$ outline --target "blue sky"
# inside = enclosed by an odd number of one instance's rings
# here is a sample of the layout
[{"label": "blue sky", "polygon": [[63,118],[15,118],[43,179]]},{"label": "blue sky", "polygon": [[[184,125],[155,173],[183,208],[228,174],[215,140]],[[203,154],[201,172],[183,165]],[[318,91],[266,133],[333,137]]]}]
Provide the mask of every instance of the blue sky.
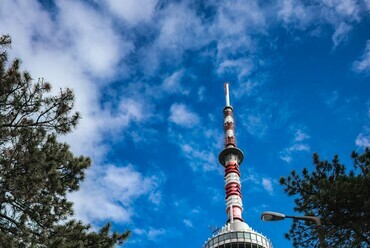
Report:
[{"label": "blue sky", "polygon": [[218,164],[217,157],[223,146],[222,113],[224,102],[223,82],[230,81],[231,103],[234,107],[238,145],[246,155],[241,167],[244,218],[251,227],[269,237],[275,247],[292,247],[283,236],[289,229],[291,222],[266,223],[260,220],[261,212],[269,210],[293,214],[294,200],[284,194],[278,180],[294,169],[299,171],[304,167],[312,168],[311,154],[316,151],[324,159],[330,159],[338,153],[343,163],[350,164],[350,151],[361,151],[370,144],[370,85],[370,1],[340,0],[304,1],[292,0],[270,1],[167,1],[156,0],[52,1],[12,1],[0,0],[0,30],[2,34],[11,34],[13,41],[9,55],[22,58],[23,66],[35,79],[44,78],[53,84],[55,94],[60,88],[71,87],[76,95],[76,108],[82,115],[79,127],[71,134],[59,138],[70,144],[74,153],[90,156],[94,161],[79,192],[69,195],[75,205],[76,217],[99,227],[108,221],[113,222],[115,231],[130,229],[133,233],[125,247],[200,247],[211,234],[208,225],[221,227],[226,221],[222,166]]}]

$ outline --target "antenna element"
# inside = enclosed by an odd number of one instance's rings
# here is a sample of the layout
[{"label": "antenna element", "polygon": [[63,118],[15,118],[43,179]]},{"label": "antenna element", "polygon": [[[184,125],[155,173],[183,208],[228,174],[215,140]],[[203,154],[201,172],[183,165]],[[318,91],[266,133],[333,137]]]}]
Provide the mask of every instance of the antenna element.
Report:
[{"label": "antenna element", "polygon": [[224,85],[225,89],[226,105],[226,106],[230,106],[230,102],[229,91],[229,83],[225,83]]}]

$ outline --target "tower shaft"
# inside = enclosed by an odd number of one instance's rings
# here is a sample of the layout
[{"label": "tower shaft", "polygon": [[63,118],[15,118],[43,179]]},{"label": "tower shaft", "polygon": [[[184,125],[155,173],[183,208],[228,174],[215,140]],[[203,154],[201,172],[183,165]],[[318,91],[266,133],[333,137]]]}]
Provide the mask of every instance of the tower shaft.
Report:
[{"label": "tower shaft", "polygon": [[233,109],[230,105],[228,86],[228,83],[225,83],[226,106],[223,111],[224,115],[224,125],[225,147],[220,153],[219,158],[220,163],[224,166],[225,170],[224,178],[225,182],[226,200],[226,212],[228,216],[227,222],[233,223],[235,221],[239,221],[243,222],[242,215],[243,209],[241,187],[239,166],[244,158],[242,151],[236,147],[236,140],[234,126]]}]

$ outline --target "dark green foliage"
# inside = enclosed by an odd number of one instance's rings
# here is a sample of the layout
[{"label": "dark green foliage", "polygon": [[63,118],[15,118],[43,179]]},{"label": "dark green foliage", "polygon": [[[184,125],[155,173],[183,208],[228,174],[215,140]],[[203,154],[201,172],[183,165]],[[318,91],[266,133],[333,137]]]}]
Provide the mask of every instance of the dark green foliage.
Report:
[{"label": "dark green foliage", "polygon": [[[0,46],[5,47],[9,46],[11,43],[11,39],[9,35],[4,35],[0,36]],[[0,53],[0,60],[6,60],[6,52],[4,51]]]},{"label": "dark green foliage", "polygon": [[129,230],[119,235],[117,232],[110,234],[111,225],[109,223],[104,226],[98,233],[94,232],[87,232],[90,227],[82,224],[81,222],[69,221],[68,223],[60,226],[56,227],[55,234],[52,239],[47,242],[47,247],[70,247],[77,248],[114,247],[115,244],[121,245],[127,239],[130,234]]},{"label": "dark green foliage", "polygon": [[[98,232],[90,232],[90,226],[73,220],[73,207],[66,197],[67,193],[79,190],[79,185],[84,178],[85,170],[92,164],[88,157],[76,157],[72,154],[68,145],[57,141],[58,135],[69,133],[77,124],[80,114],[72,112],[74,100],[74,95],[70,89],[60,90],[59,94],[55,96],[50,95],[51,85],[42,81],[34,83],[29,73],[19,71],[19,60],[14,60],[10,65],[7,61],[7,55],[4,51],[0,56],[0,247],[112,247],[116,244],[121,244],[128,237],[129,232],[111,234],[109,223]],[[10,36],[1,36],[0,41],[1,46],[10,44]]]},{"label": "dark green foliage", "polygon": [[[300,176],[294,171],[286,178],[282,177],[279,183],[285,187],[285,192],[290,196],[296,196],[295,201],[296,206],[294,210],[305,215],[313,215],[321,217],[324,236],[328,247],[370,247],[370,176],[369,172],[370,164],[370,151],[368,147],[362,155],[353,152],[352,157],[354,161],[353,169],[347,171],[344,165],[340,163],[338,156],[335,156],[331,162],[320,160],[317,154],[313,155],[314,170],[310,172],[305,168]],[[301,221],[294,222],[290,231],[286,235],[287,238],[292,240],[294,247],[318,247],[318,238],[316,230],[313,223],[305,223]]]}]

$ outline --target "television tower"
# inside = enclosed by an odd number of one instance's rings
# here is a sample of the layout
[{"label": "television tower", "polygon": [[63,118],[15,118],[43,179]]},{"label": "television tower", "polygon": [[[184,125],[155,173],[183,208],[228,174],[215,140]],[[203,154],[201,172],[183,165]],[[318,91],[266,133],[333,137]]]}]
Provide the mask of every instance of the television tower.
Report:
[{"label": "television tower", "polygon": [[229,84],[225,82],[225,89],[226,105],[223,110],[224,116],[225,147],[219,155],[219,163],[224,166],[225,170],[224,181],[225,179],[226,203],[226,212],[228,216],[226,225],[205,242],[204,248],[272,248],[272,244],[266,237],[252,229],[242,218],[243,208],[239,167],[243,161],[244,156],[242,151],[236,146],[236,141],[234,125],[233,110],[232,106],[230,105],[229,88]]}]

